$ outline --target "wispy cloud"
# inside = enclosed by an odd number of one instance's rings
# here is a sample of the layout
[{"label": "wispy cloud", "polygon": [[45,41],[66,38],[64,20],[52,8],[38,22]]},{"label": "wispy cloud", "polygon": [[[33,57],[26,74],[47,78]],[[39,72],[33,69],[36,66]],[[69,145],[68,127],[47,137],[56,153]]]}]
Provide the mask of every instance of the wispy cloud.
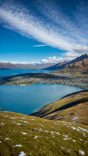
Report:
[{"label": "wispy cloud", "polygon": [[[68,43],[63,39],[63,43],[62,40],[59,36],[60,36],[60,35],[52,31],[52,28],[49,29],[49,31],[46,27],[42,26],[40,22],[38,21],[37,23],[36,19],[32,19],[35,18],[30,15],[26,15],[22,13],[24,12],[16,12],[18,11],[12,12],[12,10],[8,11],[2,8],[0,8],[0,16],[3,21],[7,23],[8,24],[4,24],[4,26],[8,28],[18,32],[28,37],[32,36],[34,38],[41,42],[46,44],[47,45],[58,48],[66,50],[70,50],[73,45],[72,45]],[[63,45],[64,43],[64,47]]]},{"label": "wispy cloud", "polygon": [[33,47],[42,47],[47,45],[33,45]]},{"label": "wispy cloud", "polygon": [[0,11],[0,23],[5,27],[26,36],[26,37],[30,38],[31,37],[44,44],[39,45],[35,45],[32,47],[39,47],[47,45],[60,49],[68,51],[63,56],[72,58],[78,56],[82,54],[88,53],[88,16],[87,18],[88,12],[88,5],[84,5],[84,7],[80,2],[79,7],[77,6],[76,10],[72,12],[71,11],[70,17],[68,14],[64,14],[62,8],[62,7],[58,2],[58,6],[56,5],[54,1],[50,1],[46,0],[48,1],[36,1],[36,4],[33,6],[38,10],[39,14],[30,8],[26,8],[18,3],[14,3],[16,2],[14,0],[12,4],[8,1],[4,3],[1,4]]}]

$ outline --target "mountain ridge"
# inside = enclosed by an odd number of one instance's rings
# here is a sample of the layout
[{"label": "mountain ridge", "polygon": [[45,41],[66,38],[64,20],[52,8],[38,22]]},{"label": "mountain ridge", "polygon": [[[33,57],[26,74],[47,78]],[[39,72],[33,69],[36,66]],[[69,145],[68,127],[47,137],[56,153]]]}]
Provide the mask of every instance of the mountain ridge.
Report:
[{"label": "mountain ridge", "polygon": [[59,70],[57,71],[62,70],[64,70],[62,71],[66,70],[70,72],[75,71],[75,70],[78,71],[84,71],[82,70],[87,71],[88,69],[88,54],[84,54],[86,55],[80,55],[82,56],[75,58],[77,59],[71,60],[73,61],[59,63],[53,66],[46,68],[44,69],[49,70]]},{"label": "mountain ridge", "polygon": [[67,70],[65,69],[70,70],[77,70],[82,71],[80,70],[84,71],[82,70],[87,71],[88,69],[88,54],[84,54],[86,55],[80,55],[82,56],[78,57],[75,59],[71,61],[65,62],[61,62],[57,64],[55,63],[51,63],[43,64],[45,63],[37,64],[39,63],[29,64],[31,63],[27,64],[26,63],[22,64],[20,63],[18,64],[19,63],[15,63],[17,64],[8,62],[6,64],[6,62],[4,63],[0,62],[0,70],[9,69],[37,69],[52,70]]},{"label": "mountain ridge", "polygon": [[21,64],[8,63],[4,63],[0,62],[0,70],[13,69],[41,69],[49,67],[53,65],[54,64],[23,64],[19,63]]}]

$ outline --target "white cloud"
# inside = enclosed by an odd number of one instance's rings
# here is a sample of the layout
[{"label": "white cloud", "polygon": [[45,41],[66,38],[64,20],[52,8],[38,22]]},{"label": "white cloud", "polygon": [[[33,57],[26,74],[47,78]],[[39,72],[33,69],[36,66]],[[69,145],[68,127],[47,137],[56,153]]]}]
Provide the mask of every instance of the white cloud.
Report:
[{"label": "white cloud", "polygon": [[0,59],[0,63],[5,63],[18,64],[26,64],[24,65],[30,64],[34,64],[39,62],[19,62],[13,61],[15,62],[5,61],[1,61]]},{"label": "white cloud", "polygon": [[32,19],[35,17],[31,17],[33,16],[23,14],[23,12],[20,12],[20,13],[16,11],[15,12],[4,10],[6,9],[0,8],[0,17],[3,21],[7,23],[8,24],[4,26],[6,27],[13,30],[17,31],[23,35],[29,36],[29,37],[31,36],[41,42],[47,45],[58,48],[58,49],[61,48],[59,49],[69,50],[73,47],[74,47],[73,45],[67,42],[66,42],[64,38],[63,39],[59,36],[61,36],[58,32],[58,34],[52,31],[52,28],[49,29],[49,30],[45,27],[41,25],[41,22],[37,22],[36,19]]},{"label": "white cloud", "polygon": [[39,62],[41,63],[45,63],[43,64],[50,63],[55,63],[55,64],[66,61],[70,61],[72,58],[70,60],[69,56],[68,58],[64,58],[60,57],[56,58],[55,56],[51,57],[47,58],[49,59],[43,59]]},{"label": "white cloud", "polygon": [[77,57],[81,56],[83,54],[88,54],[88,47],[86,46],[78,46],[80,47],[76,47],[72,50],[74,51],[67,52],[64,54],[62,55],[67,58],[74,59]]},{"label": "white cloud", "polygon": [[[4,27],[5,27],[12,30],[17,32],[30,38],[31,37],[44,44],[39,45],[35,45],[32,47],[39,47],[47,45],[60,49],[68,51],[63,55],[66,57],[70,59],[75,58],[75,57],[85,53],[88,53],[88,30],[87,25],[88,21],[87,16],[88,11],[86,9],[86,14],[84,10],[83,15],[81,11],[79,17],[78,14],[76,15],[77,14],[79,10],[76,11],[75,15],[73,12],[74,20],[73,22],[70,17],[69,17],[62,13],[61,6],[58,7],[55,3],[52,4],[51,2],[47,1],[45,2],[41,1],[40,3],[40,0],[38,4],[39,5],[35,4],[36,9],[38,9],[43,15],[43,17],[39,16],[38,17],[36,13],[31,13],[31,8],[28,10],[23,6],[16,3],[3,3],[0,8],[0,23],[2,23]],[[54,60],[58,61],[61,58],[48,58],[51,62]],[[82,15],[83,18],[81,19],[80,15]],[[77,24],[76,25],[76,20],[79,23]],[[47,60],[42,60],[45,61]]]},{"label": "white cloud", "polygon": [[43,59],[39,62],[14,62],[16,61],[12,62],[0,61],[2,63],[6,63],[19,64],[36,64],[36,63],[40,64],[45,63],[43,64],[50,63],[55,63],[55,64],[66,61],[70,61],[72,58],[67,57],[69,58],[64,58],[60,57],[56,58],[56,56],[52,56],[54,57],[50,57],[46,59]]},{"label": "white cloud", "polygon": [[86,46],[79,46],[81,47],[74,49],[76,48],[72,49],[77,53],[80,54],[78,53],[83,54],[84,54],[88,53],[88,47]]},{"label": "white cloud", "polygon": [[42,47],[47,45],[33,45],[33,47]]}]

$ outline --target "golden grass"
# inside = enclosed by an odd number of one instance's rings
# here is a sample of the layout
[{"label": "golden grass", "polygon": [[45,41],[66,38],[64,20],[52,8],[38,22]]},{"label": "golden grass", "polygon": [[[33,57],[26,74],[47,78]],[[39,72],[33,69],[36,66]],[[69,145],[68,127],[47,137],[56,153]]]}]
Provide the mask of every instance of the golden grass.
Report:
[{"label": "golden grass", "polygon": [[[46,119],[56,120],[67,121],[80,123],[88,125],[88,91],[86,90],[87,91],[83,91],[75,93],[74,93],[70,95],[52,103],[49,105],[47,105],[40,110],[32,114],[33,115],[40,117],[44,117]],[[76,117],[76,120],[73,119]],[[77,118],[78,116],[78,120]]]}]

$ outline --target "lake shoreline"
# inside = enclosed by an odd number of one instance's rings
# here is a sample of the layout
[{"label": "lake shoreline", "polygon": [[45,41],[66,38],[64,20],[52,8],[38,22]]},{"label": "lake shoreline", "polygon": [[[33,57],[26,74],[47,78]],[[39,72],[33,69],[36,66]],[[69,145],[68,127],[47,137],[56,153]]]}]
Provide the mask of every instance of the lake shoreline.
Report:
[{"label": "lake shoreline", "polygon": [[[2,99],[2,96],[4,99],[4,97],[8,99],[12,98],[12,101],[9,103],[11,104],[9,108],[13,106],[17,103],[20,103],[20,102],[17,101],[21,100],[21,106],[23,105],[22,112],[20,109],[16,111],[19,113],[20,112],[24,114],[29,114],[38,110],[44,106],[59,99],[64,96],[71,93],[72,94],[73,92],[83,90],[88,89],[88,82],[87,75],[81,74],[75,74],[75,75],[72,73],[58,73],[54,72],[52,73],[22,73],[17,75],[5,76],[1,78],[0,83],[1,88],[5,88],[3,89],[3,93],[1,96],[2,101],[1,99],[0,101],[4,104],[5,102],[6,104],[8,100],[6,100],[6,101]],[[37,103],[36,104],[37,100],[33,101],[33,98],[31,99],[29,98],[33,97],[38,97],[39,99],[40,95],[42,100],[40,100],[38,101],[39,105],[39,106],[36,107]],[[30,112],[30,107],[27,105],[31,105],[35,104],[34,105],[31,112]],[[17,96],[18,97],[18,95],[21,95],[20,99],[19,98],[16,101],[15,96]],[[5,109],[3,110],[8,110],[7,106],[3,106],[3,105],[1,107]],[[65,93],[63,94],[59,97],[59,93],[60,94],[59,90]],[[29,109],[29,111],[27,113],[24,106],[24,102],[26,105],[26,109]],[[73,87],[73,89],[65,92],[65,88],[70,89]],[[10,109],[11,111],[15,111],[15,107],[13,110],[11,109]],[[75,90],[75,87],[77,87],[79,88]],[[46,97],[47,99],[45,103],[45,101]],[[12,90],[12,94],[11,92],[10,90]],[[32,94],[31,96],[31,92],[32,90]],[[52,97],[50,96],[52,93]],[[25,97],[24,98],[24,99],[21,98]],[[9,90],[9,95],[8,93]],[[43,96],[44,93],[44,98]],[[57,98],[54,97],[56,96]],[[60,90],[59,88],[60,86]],[[35,90],[36,88],[36,92]],[[46,93],[47,91],[47,95]],[[29,96],[30,93],[30,97]],[[54,89],[55,88],[57,89]],[[55,94],[57,95],[54,95]],[[53,97],[55,98],[52,98]]]},{"label": "lake shoreline", "polygon": [[81,74],[79,75],[67,74],[47,73],[24,73],[26,74],[21,74],[10,76],[2,77],[0,80],[0,84],[11,85],[27,85],[39,83],[54,84],[62,84],[71,86],[75,86],[83,88],[88,89],[88,79],[85,75]]},{"label": "lake shoreline", "polygon": [[44,106],[59,99],[68,94],[79,91],[84,90],[83,88],[72,86],[57,84],[59,85],[53,84],[36,84],[34,85],[21,86],[15,85],[0,85],[0,107],[3,108],[3,111],[8,111],[20,113],[25,114],[27,115],[32,113],[38,110]]}]

